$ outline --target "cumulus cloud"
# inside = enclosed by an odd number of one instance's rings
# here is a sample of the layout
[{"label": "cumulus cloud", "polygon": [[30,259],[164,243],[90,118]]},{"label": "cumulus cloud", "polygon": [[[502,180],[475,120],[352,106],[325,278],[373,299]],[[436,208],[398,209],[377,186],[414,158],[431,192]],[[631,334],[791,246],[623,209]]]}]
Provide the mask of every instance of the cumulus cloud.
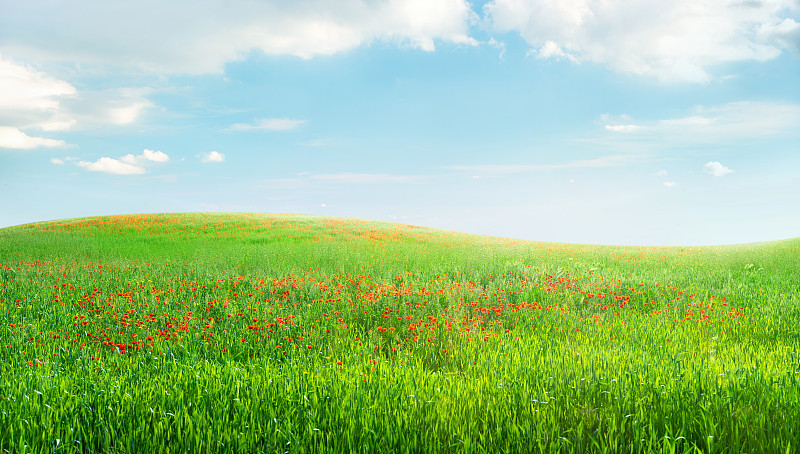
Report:
[{"label": "cumulus cloud", "polygon": [[575,63],[579,60],[573,55],[564,52],[562,48],[554,41],[549,40],[536,51],[529,52],[529,55],[533,55],[541,59],[548,59],[552,58],[557,59],[566,59]]},{"label": "cumulus cloud", "polygon": [[663,183],[665,187],[673,187],[677,186],[677,183],[672,181],[668,181]]},{"label": "cumulus cloud", "polygon": [[[302,58],[333,54],[378,41],[390,42],[427,51],[435,50],[437,41],[471,45],[478,44],[469,35],[469,26],[477,20],[467,0],[356,0],[238,1],[212,0],[200,1],[180,0],[132,4],[97,0],[76,0],[68,3],[54,2],[44,9],[31,2],[20,2],[0,15],[0,30],[5,31],[0,50],[43,60],[114,64],[160,72],[197,74],[222,72],[226,63],[243,59],[254,50],[270,55],[292,55]],[[76,14],[75,11],[91,11],[93,14]],[[147,33],[142,33],[142,24],[147,24]]]},{"label": "cumulus cloud", "polygon": [[121,126],[133,124],[140,120],[147,110],[155,106],[147,97],[152,91],[151,89],[124,87],[110,90],[98,91],[79,91],[76,96],[64,101],[57,119],[71,123],[68,129],[81,129],[104,128],[110,125]]},{"label": "cumulus cloud", "polygon": [[198,155],[202,163],[217,163],[225,161],[225,155],[216,151],[209,151],[211,152],[202,153]]},{"label": "cumulus cloud", "polygon": [[59,165],[63,165],[65,163],[64,160],[57,158],[51,158],[50,161],[53,164]]},{"label": "cumulus cloud", "polygon": [[167,154],[160,151],[155,151],[148,149],[144,149],[141,155],[128,154],[120,158],[121,161],[132,165],[140,165],[149,162],[157,162],[161,163],[169,161],[169,157]]},{"label": "cumulus cloud", "polygon": [[100,172],[122,175],[143,174],[146,172],[145,168],[108,157],[102,157],[95,162],[85,161],[79,161],[76,165],[89,171]]},{"label": "cumulus cloud", "polygon": [[6,128],[4,132],[6,144],[13,143],[17,145],[7,147],[26,149],[42,147],[65,146],[64,141],[29,136],[28,130],[56,132],[116,124],[123,125],[132,123],[138,119],[146,108],[151,107],[152,103],[143,97],[146,91],[139,89],[120,89],[103,92],[79,91],[69,83],[27,66],[16,63],[0,54],[0,127]]},{"label": "cumulus cloud", "polygon": [[704,164],[704,171],[716,177],[720,177],[734,172],[733,170],[725,166],[717,161],[712,161]]},{"label": "cumulus cloud", "polygon": [[284,131],[298,128],[306,122],[305,120],[296,120],[285,118],[270,118],[268,119],[258,119],[252,124],[234,124],[227,130],[234,131],[247,131],[256,130],[279,131]]},{"label": "cumulus cloud", "polygon": [[561,1],[539,0],[493,0],[484,6],[486,21],[495,31],[517,31],[533,49],[532,53],[541,58],[567,58],[572,61],[604,64],[617,71],[654,77],[662,81],[707,82],[713,78],[708,69],[720,63],[747,61],[764,61],[777,57],[784,49],[797,50],[800,45],[800,24],[786,15],[799,12],[795,0],[750,1],[682,0],[655,2],[647,0],[567,0]]},{"label": "cumulus cloud", "polygon": [[7,60],[0,53],[0,111],[14,110],[18,115],[25,110],[33,112],[52,112],[58,109],[62,98],[75,95],[77,91],[72,85],[25,66],[17,64]]},{"label": "cumulus cloud", "polygon": [[143,174],[146,173],[146,166],[154,163],[163,163],[169,161],[169,157],[166,153],[145,149],[141,155],[127,154],[118,159],[107,157],[102,157],[98,160],[93,162],[89,161],[79,161],[76,165],[90,171],[102,172],[107,173],[123,175]]},{"label": "cumulus cloud", "polygon": [[68,145],[63,140],[59,140],[39,137],[33,137],[28,135],[16,128],[5,126],[0,126],[0,148],[21,149],[26,150],[41,147],[64,147]]},{"label": "cumulus cloud", "polygon": [[37,129],[45,131],[56,131],[68,129],[73,122],[57,118],[64,99],[75,96],[77,91],[72,85],[25,66],[9,61],[0,54],[0,148],[29,149],[44,147],[59,147],[67,145],[61,140],[30,136],[22,129]]},{"label": "cumulus cloud", "polygon": [[167,162],[169,159],[168,155],[160,151],[156,151],[145,149],[142,156],[147,160],[155,162]]},{"label": "cumulus cloud", "polygon": [[758,35],[763,41],[777,42],[796,53],[800,54],[800,23],[791,18],[787,18],[776,24],[763,24],[758,31]]}]

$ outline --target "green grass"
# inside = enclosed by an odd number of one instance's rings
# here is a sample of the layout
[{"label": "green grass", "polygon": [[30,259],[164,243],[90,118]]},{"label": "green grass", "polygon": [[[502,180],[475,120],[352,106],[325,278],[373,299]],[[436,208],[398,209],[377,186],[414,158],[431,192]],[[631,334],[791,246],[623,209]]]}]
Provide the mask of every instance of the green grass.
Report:
[{"label": "green grass", "polygon": [[32,224],[0,230],[0,452],[704,452],[790,453],[800,448],[800,289],[800,240],[725,247],[691,248],[604,247],[513,241],[403,225],[321,217],[239,214],[167,214],[88,218]]}]

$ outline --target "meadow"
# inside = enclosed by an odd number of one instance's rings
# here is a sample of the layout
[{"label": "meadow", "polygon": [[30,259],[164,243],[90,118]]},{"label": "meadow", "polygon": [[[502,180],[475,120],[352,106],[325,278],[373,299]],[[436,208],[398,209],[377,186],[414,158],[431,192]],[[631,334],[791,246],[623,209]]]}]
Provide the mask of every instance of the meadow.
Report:
[{"label": "meadow", "polygon": [[154,214],[87,218],[29,224],[0,230],[0,452],[242,452],[525,452],[788,453],[800,450],[800,240],[720,247],[670,248],[620,247],[525,242],[395,224],[310,216],[238,214]]}]

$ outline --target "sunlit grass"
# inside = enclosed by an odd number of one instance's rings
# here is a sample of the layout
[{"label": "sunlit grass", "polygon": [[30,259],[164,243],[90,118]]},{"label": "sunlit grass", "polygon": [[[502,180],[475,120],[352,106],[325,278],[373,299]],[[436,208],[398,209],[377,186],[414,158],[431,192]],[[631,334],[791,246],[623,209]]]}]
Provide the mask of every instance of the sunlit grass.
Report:
[{"label": "sunlit grass", "polygon": [[800,443],[800,389],[799,324],[800,240],[716,248],[625,248],[522,242],[399,225],[330,218],[275,215],[185,214],[120,216],[48,222],[0,230],[0,438],[0,450],[14,452],[379,452],[792,452]]}]

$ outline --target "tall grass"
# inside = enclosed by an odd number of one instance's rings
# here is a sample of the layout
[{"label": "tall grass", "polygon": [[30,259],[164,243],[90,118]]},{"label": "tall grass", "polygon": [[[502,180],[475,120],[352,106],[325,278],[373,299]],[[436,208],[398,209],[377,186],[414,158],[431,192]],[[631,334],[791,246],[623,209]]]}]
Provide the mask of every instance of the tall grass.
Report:
[{"label": "tall grass", "polygon": [[474,236],[409,226],[331,218],[279,215],[181,214],[90,218],[25,225],[0,231],[0,451],[13,452],[794,452],[800,444],[800,336],[798,304],[800,241],[708,248],[630,248],[538,243]]}]

